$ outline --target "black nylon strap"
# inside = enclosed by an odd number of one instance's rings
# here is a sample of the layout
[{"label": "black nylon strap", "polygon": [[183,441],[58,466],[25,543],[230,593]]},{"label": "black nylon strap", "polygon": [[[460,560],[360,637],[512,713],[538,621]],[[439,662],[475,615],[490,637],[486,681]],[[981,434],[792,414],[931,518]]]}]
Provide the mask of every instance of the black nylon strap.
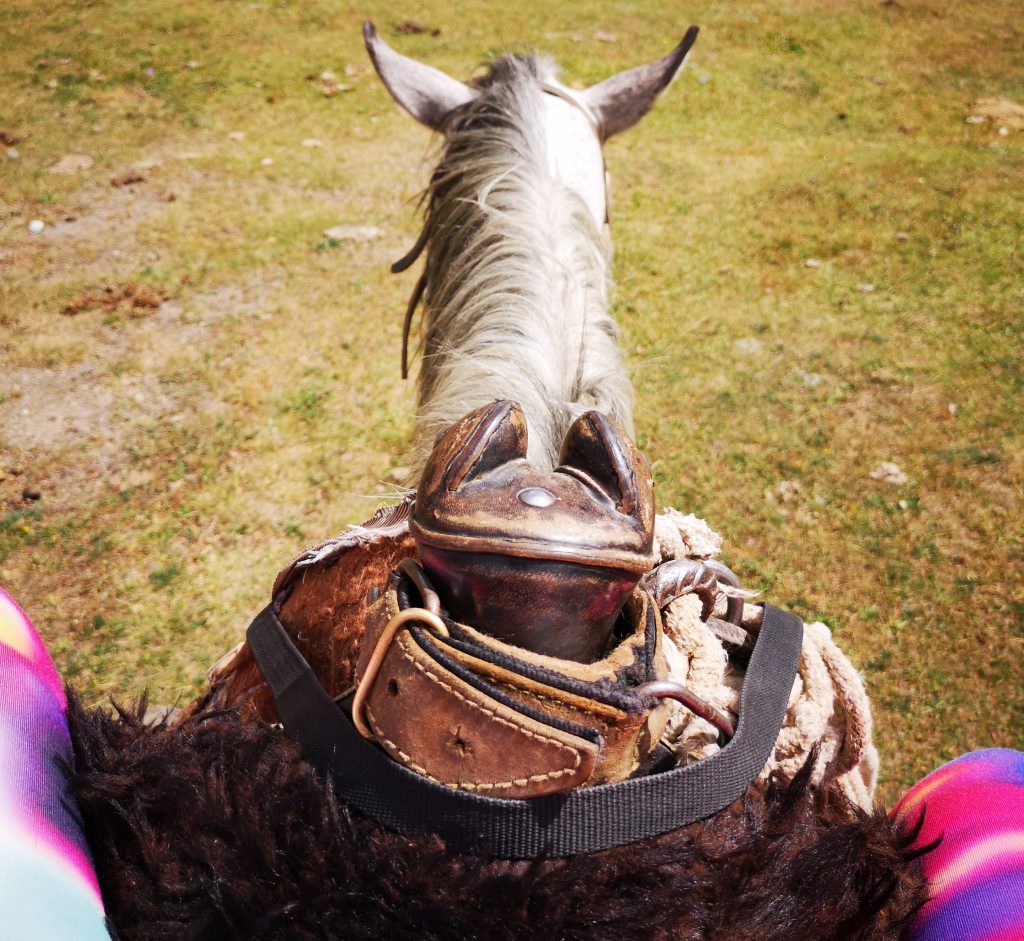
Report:
[{"label": "black nylon strap", "polygon": [[692,765],[626,781],[526,800],[495,799],[444,786],[403,767],[358,733],[348,716],[331,700],[269,606],[249,626],[247,638],[275,698],[285,731],[299,743],[306,758],[321,775],[331,774],[340,797],[381,824],[404,834],[437,834],[453,845],[478,849],[496,858],[517,859],[590,853],[659,835],[715,814],[743,794],[768,760],[783,721],[802,645],[803,623],[794,615],[766,605],[762,626],[751,656],[741,695],[736,736],[716,755]]}]

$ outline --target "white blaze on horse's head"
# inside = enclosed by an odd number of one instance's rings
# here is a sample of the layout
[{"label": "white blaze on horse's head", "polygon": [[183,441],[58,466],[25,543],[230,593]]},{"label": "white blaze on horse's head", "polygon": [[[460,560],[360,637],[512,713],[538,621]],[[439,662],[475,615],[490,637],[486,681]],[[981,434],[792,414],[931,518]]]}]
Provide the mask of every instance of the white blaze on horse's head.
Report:
[{"label": "white blaze on horse's head", "polygon": [[[540,89],[548,93],[544,99],[544,120],[549,168],[581,197],[599,224],[607,220],[606,185],[601,145],[612,136],[632,127],[650,110],[657,98],[677,76],[697,36],[698,27],[690,27],[676,49],[656,61],[619,73],[583,91],[573,91],[552,76],[538,82]],[[431,67],[395,52],[381,38],[371,23],[365,22],[363,28],[365,42],[375,68],[395,101],[425,126],[443,132],[451,112],[477,98],[478,90]]]}]

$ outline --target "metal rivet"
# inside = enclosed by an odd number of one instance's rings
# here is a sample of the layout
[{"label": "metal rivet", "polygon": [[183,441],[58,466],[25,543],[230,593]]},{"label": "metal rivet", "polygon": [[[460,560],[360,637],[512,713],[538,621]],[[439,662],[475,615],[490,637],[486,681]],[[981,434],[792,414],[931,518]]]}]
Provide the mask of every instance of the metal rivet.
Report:
[{"label": "metal rivet", "polygon": [[517,493],[517,497],[519,501],[529,506],[540,508],[550,507],[556,500],[554,495],[545,489],[538,487],[530,487],[522,490]]}]

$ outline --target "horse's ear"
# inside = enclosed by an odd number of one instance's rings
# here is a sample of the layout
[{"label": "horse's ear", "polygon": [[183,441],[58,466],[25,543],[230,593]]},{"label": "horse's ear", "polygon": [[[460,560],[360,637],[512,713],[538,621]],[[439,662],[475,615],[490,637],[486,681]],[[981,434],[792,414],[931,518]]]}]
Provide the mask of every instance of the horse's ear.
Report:
[{"label": "horse's ear", "polygon": [[473,99],[477,95],[473,89],[438,70],[395,52],[382,40],[371,22],[365,21],[363,25],[364,40],[375,69],[395,101],[421,123],[434,130],[439,130],[448,114],[455,108]]},{"label": "horse's ear", "polygon": [[527,425],[521,406],[512,401],[500,400],[476,409],[458,421],[443,433],[435,444],[424,471],[419,490],[428,495],[438,490],[457,491],[465,484],[513,460],[525,457],[527,452]]},{"label": "horse's ear", "polygon": [[628,516],[635,516],[653,525],[653,483],[647,462],[637,449],[609,418],[596,411],[590,411],[577,418],[566,434],[560,450],[559,466],[582,473],[615,504],[618,511]]},{"label": "horse's ear", "polygon": [[605,140],[632,127],[650,110],[658,96],[676,77],[698,35],[698,27],[691,26],[678,46],[670,53],[654,62],[622,72],[582,92],[581,96],[598,116],[601,139]]}]

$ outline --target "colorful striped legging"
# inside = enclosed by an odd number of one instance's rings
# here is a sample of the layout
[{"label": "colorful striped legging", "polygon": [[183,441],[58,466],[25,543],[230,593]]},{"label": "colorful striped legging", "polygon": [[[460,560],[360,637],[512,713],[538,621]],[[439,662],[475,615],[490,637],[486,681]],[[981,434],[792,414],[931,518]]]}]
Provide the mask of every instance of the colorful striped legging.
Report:
[{"label": "colorful striped legging", "polygon": [[920,913],[910,938],[914,941],[1024,941],[1024,752],[995,749],[969,753],[948,763],[921,780],[900,801],[892,812],[905,826],[913,826],[924,813],[923,825],[915,846],[924,847],[938,840],[938,847],[921,857],[931,897]]}]

